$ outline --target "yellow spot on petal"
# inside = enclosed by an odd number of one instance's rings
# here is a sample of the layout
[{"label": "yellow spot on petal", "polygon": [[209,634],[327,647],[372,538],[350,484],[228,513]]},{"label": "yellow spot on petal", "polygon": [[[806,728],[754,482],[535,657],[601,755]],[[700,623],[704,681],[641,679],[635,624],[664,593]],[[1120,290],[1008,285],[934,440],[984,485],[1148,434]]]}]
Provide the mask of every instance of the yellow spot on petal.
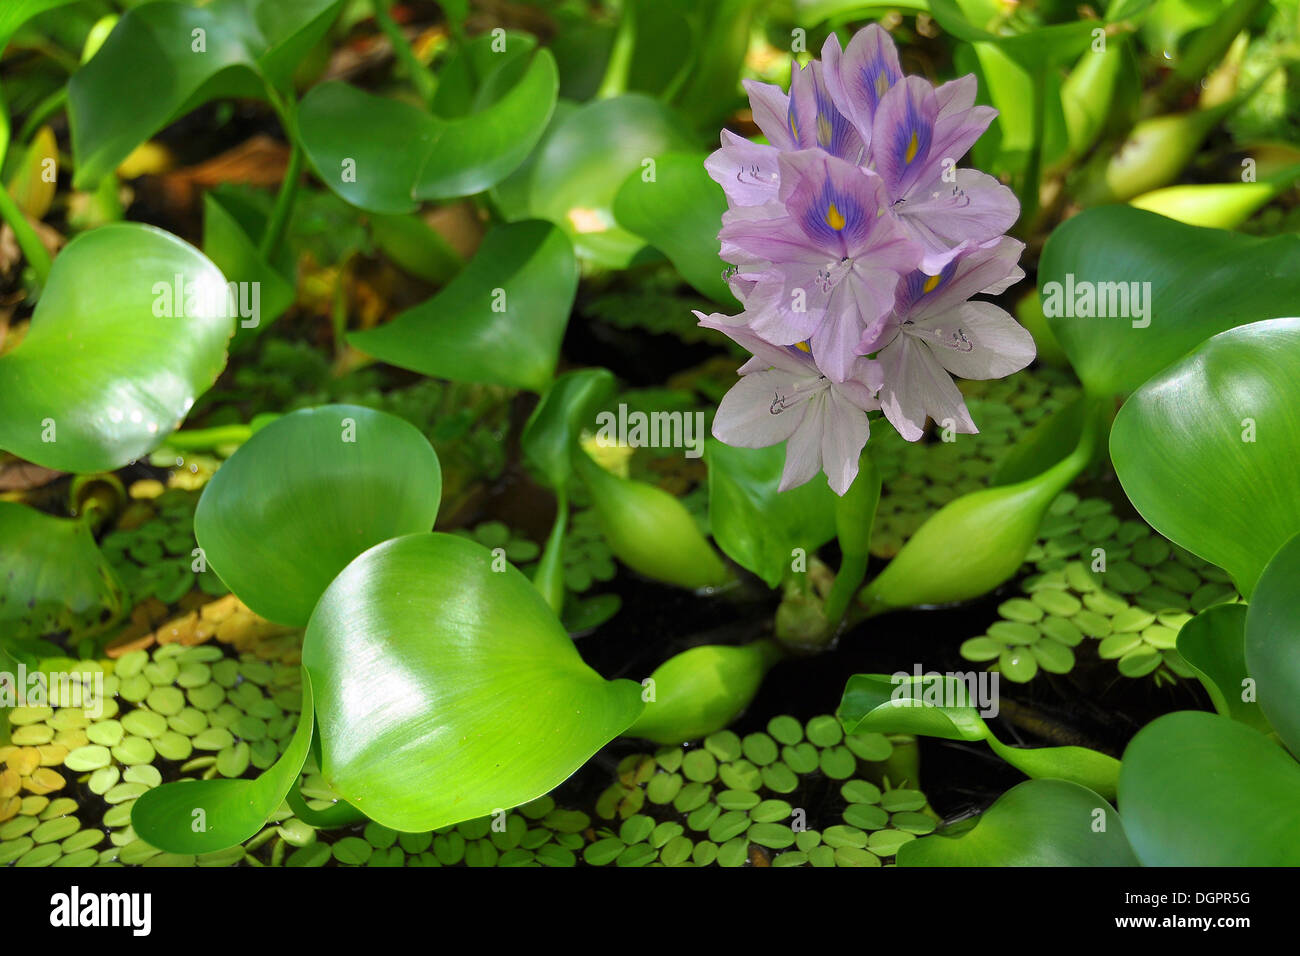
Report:
[{"label": "yellow spot on petal", "polygon": [[819,112],[817,119],[818,133],[818,143],[824,148],[830,148],[832,137],[832,125],[828,118]]},{"label": "yellow spot on petal", "polygon": [[793,113],[789,117],[789,124],[792,134],[796,141],[798,140],[798,132]]},{"label": "yellow spot on petal", "polygon": [[941,280],[941,274],[928,277],[922,288],[922,293],[926,294],[934,290],[939,284]]},{"label": "yellow spot on petal", "polygon": [[877,99],[880,99],[888,91],[889,87],[888,77],[883,70],[876,76],[876,85]]},{"label": "yellow spot on petal", "polygon": [[811,349],[809,343],[806,341],[795,343],[795,347],[799,350],[805,353],[811,354]]},{"label": "yellow spot on petal", "polygon": [[919,146],[917,134],[914,130],[911,136],[905,156],[905,162],[908,163],[912,162],[916,156]]},{"label": "yellow spot on petal", "polygon": [[833,229],[837,231],[844,229],[846,221],[833,202],[828,205],[825,217],[826,223]]}]

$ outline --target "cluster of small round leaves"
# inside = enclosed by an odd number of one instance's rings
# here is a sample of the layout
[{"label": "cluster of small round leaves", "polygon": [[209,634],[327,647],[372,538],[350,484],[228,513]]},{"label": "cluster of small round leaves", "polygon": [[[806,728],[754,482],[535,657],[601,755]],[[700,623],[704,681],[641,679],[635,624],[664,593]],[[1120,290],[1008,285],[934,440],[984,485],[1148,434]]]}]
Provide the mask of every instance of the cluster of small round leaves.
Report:
[{"label": "cluster of small round leaves", "polygon": [[836,718],[823,714],[804,724],[789,715],[771,719],[765,731],[741,736],[730,730],[721,731],[688,748],[664,747],[653,754],[630,754],[618,765],[618,779],[597,799],[596,816],[608,823],[596,829],[596,838],[582,853],[590,865],[641,866],[878,866],[892,858],[903,843],[934,830],[938,823],[921,791],[905,788],[885,788],[866,778],[874,768],[878,776],[894,747],[885,735],[870,733],[845,735]]},{"label": "cluster of small round leaves", "polygon": [[[302,699],[297,665],[263,661],[250,652],[232,658],[222,646],[169,644],[128,652],[116,660],[76,662],[78,671],[102,675],[102,697],[89,701],[90,707],[71,706],[84,701],[52,701],[69,706],[23,706],[10,711],[11,743],[0,750],[4,767],[0,783],[0,862],[20,866],[141,864],[155,866],[184,866],[245,859],[245,848],[201,858],[164,853],[140,840],[130,825],[131,808],[138,797],[167,779],[253,776],[274,764],[296,728]],[[57,826],[39,826],[57,819]]]},{"label": "cluster of small round leaves", "polygon": [[1160,683],[1194,675],[1175,647],[1179,630],[1193,615],[1213,605],[1240,599],[1225,573],[1160,536],[1139,519],[1120,520],[1108,501],[1064,492],[1052,505],[1027,560],[1035,569],[1019,583],[1022,594],[1004,601],[998,608],[1000,618],[983,635],[964,641],[960,653],[969,660],[989,663],[1009,680],[1026,683],[1041,670],[1061,674],[1074,668],[1077,647],[1092,639],[1098,657],[1116,661],[1119,672],[1130,679],[1151,675]]},{"label": "cluster of small round leaves", "polygon": [[961,495],[983,488],[1008,450],[1034,423],[1062,406],[1077,393],[1078,388],[1065,372],[1046,367],[1025,370],[1009,378],[989,381],[963,381],[959,383],[972,417],[981,431],[972,436],[945,430],[943,423],[933,423],[929,433],[923,440],[910,444],[890,428],[873,428],[868,448],[881,474],[882,489],[871,541],[872,555],[890,559],[934,511]]},{"label": "cluster of small round leaves", "polygon": [[134,500],[114,529],[105,535],[101,548],[127,595],[126,605],[134,607],[150,598],[156,598],[165,606],[175,605],[196,586],[205,594],[219,597],[229,591],[210,567],[196,573],[193,549],[197,547],[193,530],[193,518],[198,498],[197,494],[171,488],[152,500]]}]

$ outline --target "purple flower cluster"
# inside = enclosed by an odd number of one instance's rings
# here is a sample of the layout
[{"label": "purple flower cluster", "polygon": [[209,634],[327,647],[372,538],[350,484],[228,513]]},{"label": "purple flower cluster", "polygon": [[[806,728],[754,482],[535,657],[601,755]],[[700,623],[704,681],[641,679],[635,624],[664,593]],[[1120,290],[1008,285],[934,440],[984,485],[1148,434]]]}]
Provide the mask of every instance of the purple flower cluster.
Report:
[{"label": "purple flower cluster", "polygon": [[697,314],[701,325],[722,331],[754,354],[718,408],[713,435],[729,444],[753,448],[788,442],[781,490],[802,484],[824,469],[833,490],[842,496],[856,477],[860,455],[869,435],[868,412],[879,410],[908,441],[920,439],[927,417],[965,434],[978,431],[950,375],[976,379],[1003,377],[1027,365],[1035,355],[1032,337],[1004,311],[971,295],[1001,292],[1024,276],[1017,263],[1023,244],[1003,234],[1017,219],[1020,207],[1012,191],[987,174],[955,166],[997,115],[994,109],[975,105],[976,81],[973,74],[936,87],[920,77],[903,75],[892,39],[877,25],[859,31],[844,50],[833,33],[822,48],[822,58],[794,71],[789,95],[772,85],[747,81],[754,119],[770,144],[757,144],[723,129],[722,147],[706,160],[707,171],[725,190],[729,204],[719,236],[722,258],[735,266],[729,284],[745,310],[736,317]]}]

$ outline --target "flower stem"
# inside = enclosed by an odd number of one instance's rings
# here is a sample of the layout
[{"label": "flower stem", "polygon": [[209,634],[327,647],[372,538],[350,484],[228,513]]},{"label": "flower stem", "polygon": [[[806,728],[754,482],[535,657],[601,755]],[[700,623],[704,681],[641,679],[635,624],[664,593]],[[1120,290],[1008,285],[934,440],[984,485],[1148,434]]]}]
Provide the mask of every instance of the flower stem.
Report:
[{"label": "flower stem", "polygon": [[869,452],[864,448],[860,461],[858,474],[851,486],[836,503],[836,524],[842,559],[826,604],[826,616],[830,627],[834,629],[838,626],[848,607],[852,597],[864,580],[870,555],[869,545],[881,488],[880,475]]},{"label": "flower stem", "polygon": [[269,260],[277,252],[289,220],[296,198],[303,162],[303,152],[295,134],[293,138],[289,161],[275,204],[259,245],[260,255]]},{"label": "flower stem", "polygon": [[169,448],[181,451],[206,451],[228,445],[242,445],[251,437],[255,430],[249,425],[241,424],[232,424],[206,428],[188,429],[175,432],[167,438],[165,444]]},{"label": "flower stem", "polygon": [[0,184],[0,215],[12,228],[19,246],[42,287],[46,284],[52,265],[51,257],[24,213],[4,187]]},{"label": "flower stem", "polygon": [[375,18],[380,28],[390,40],[396,57],[403,65],[412,83],[423,101],[431,106],[437,87],[437,78],[419,59],[399,26],[393,19],[389,10],[390,0],[372,0],[372,7]]}]

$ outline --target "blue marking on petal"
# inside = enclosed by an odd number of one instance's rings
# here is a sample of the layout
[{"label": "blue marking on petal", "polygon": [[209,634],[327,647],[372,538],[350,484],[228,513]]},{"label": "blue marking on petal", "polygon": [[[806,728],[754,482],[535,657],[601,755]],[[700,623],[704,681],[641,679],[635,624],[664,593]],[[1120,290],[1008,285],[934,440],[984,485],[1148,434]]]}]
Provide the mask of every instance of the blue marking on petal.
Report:
[{"label": "blue marking on petal", "polygon": [[869,103],[873,114],[884,94],[901,78],[901,74],[894,70],[878,50],[876,55],[861,68],[858,77],[859,92]]},{"label": "blue marking on petal", "polygon": [[828,179],[823,185],[817,197],[803,215],[801,223],[806,234],[821,246],[839,255],[844,248],[846,236],[856,235],[864,226],[871,225],[866,213],[855,196],[837,192]]}]

